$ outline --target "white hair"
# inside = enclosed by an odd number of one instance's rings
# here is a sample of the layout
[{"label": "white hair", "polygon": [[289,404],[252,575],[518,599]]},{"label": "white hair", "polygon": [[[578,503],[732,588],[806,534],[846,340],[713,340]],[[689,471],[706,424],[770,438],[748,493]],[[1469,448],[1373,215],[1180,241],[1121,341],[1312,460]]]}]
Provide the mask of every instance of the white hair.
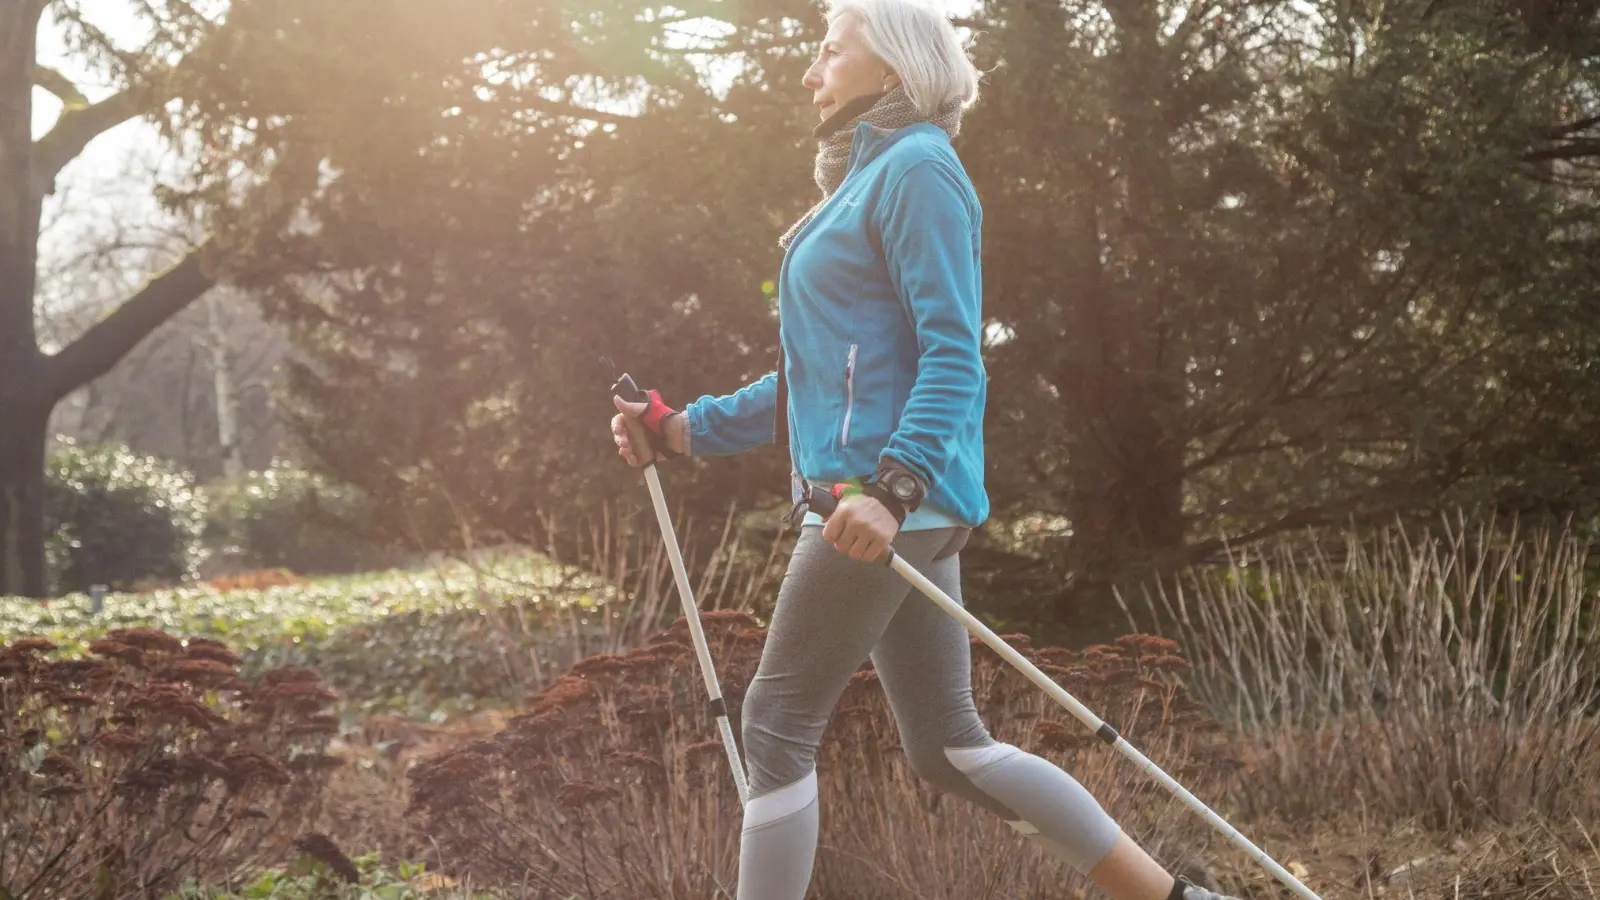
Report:
[{"label": "white hair", "polygon": [[825,18],[830,25],[841,16],[850,13],[856,14],[868,47],[894,70],[919,113],[930,118],[939,107],[952,100],[959,100],[967,108],[978,98],[979,72],[970,59],[954,26],[948,17],[921,0],[828,0]]}]

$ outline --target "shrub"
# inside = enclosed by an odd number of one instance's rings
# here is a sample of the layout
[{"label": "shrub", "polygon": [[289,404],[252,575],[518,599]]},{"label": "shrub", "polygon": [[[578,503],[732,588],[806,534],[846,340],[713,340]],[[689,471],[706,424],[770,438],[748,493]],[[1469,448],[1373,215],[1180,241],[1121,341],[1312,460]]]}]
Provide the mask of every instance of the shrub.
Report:
[{"label": "shrub", "polygon": [[338,722],[326,712],[335,695],[313,672],[281,668],[247,681],[236,674],[237,656],[222,643],[201,639],[183,640],[154,629],[114,630],[95,642],[88,657],[47,660],[54,646],[43,638],[23,638],[0,648],[0,886],[2,897],[158,897],[178,887],[186,876],[213,882],[270,861],[284,850],[283,836],[292,836],[315,817],[330,768],[339,762],[324,752]]},{"label": "shrub", "polygon": [[[706,706],[685,623],[681,621],[626,655],[591,656],[535,698],[501,733],[414,763],[411,808],[453,869],[481,884],[515,888],[530,896],[667,898],[716,896],[733,882],[741,817],[736,791]],[[997,818],[931,794],[908,772],[886,701],[869,666],[862,668],[841,699],[818,762],[825,834],[816,869],[816,894],[838,900],[891,896],[963,899],[975,896],[1059,897],[1078,876],[1022,842]],[[1199,717],[1175,673],[1184,666],[1170,642],[1139,635],[1077,654],[1057,648],[1030,651],[1023,636],[1011,635],[1013,643],[1202,796],[1229,767],[1227,759],[1206,746],[1209,724]],[[1199,819],[1177,815],[1172,798],[1106,748],[983,645],[974,644],[974,692],[996,735],[1062,763],[1158,855],[1166,838],[1195,836]],[[737,710],[766,638],[751,618],[731,611],[706,614],[706,627],[731,709]]]},{"label": "shrub", "polygon": [[206,486],[207,510],[204,538],[208,548],[248,569],[280,568],[303,574],[349,573],[392,565],[397,555],[364,536],[359,525],[368,517],[367,505],[356,491],[334,485],[318,475],[277,460],[270,468]]},{"label": "shrub", "polygon": [[98,583],[121,589],[131,589],[151,581],[174,584],[192,575],[199,560],[198,539],[203,511],[190,476],[152,457],[141,456],[120,445],[83,446],[64,438],[49,458],[45,500],[48,555],[54,589],[58,594],[85,590]]},{"label": "shrub", "polygon": [[1312,819],[1351,802],[1392,819],[1417,817],[1428,827],[1447,831],[1541,815],[1555,821],[1600,819],[1600,611],[1600,592],[1585,581],[1587,546],[1579,536],[1543,530],[1529,535],[1458,521],[1426,534],[1395,526],[1373,534],[1352,533],[1303,549],[1288,544],[1236,556],[1227,568],[1193,570],[1177,589],[1151,599],[1195,658],[1192,687],[1211,709],[1223,712],[1254,746],[1253,776],[1241,785],[1236,799],[1244,808]]}]

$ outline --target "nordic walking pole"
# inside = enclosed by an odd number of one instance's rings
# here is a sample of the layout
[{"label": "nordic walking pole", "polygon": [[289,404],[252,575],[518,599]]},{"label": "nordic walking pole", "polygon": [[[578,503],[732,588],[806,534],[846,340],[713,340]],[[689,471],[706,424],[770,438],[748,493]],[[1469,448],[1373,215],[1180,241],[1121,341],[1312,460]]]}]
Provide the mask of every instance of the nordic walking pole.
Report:
[{"label": "nordic walking pole", "polygon": [[[656,467],[657,450],[653,446],[651,459],[644,465],[644,473],[680,597],[683,614],[687,622],[709,699],[709,708],[715,717],[732,772],[741,805],[747,803],[749,788],[701,622],[698,607],[694,598]],[[638,387],[625,372],[613,386],[613,393],[630,402],[649,403],[649,395]]]},{"label": "nordic walking pole", "polygon": [[[890,547],[886,551],[885,563],[958,621],[1104,741],[1117,750],[1154,778],[1292,891],[1305,900],[1322,899],[1119,735],[1113,728],[1098,717],[931,581],[909,564]],[[810,508],[826,518],[837,508],[839,499],[836,493],[813,486],[807,499]],[[840,491],[846,485],[835,485],[834,491]]]}]

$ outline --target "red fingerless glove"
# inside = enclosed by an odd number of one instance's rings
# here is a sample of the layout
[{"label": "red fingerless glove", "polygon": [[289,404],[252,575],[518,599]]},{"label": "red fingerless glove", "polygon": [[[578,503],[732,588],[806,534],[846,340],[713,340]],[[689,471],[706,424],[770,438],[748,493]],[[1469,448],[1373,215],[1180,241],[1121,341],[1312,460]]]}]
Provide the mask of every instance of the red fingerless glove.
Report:
[{"label": "red fingerless glove", "polygon": [[641,417],[641,421],[656,434],[662,434],[662,421],[668,416],[678,412],[665,403],[657,390],[649,390],[647,394],[649,398],[649,405]]},{"label": "red fingerless glove", "polygon": [[668,416],[681,414],[666,404],[657,390],[650,390],[645,392],[649,398],[647,407],[640,417],[640,421],[649,429],[651,446],[656,455],[664,459],[673,459],[680,455],[669,447],[663,429],[663,423]]}]

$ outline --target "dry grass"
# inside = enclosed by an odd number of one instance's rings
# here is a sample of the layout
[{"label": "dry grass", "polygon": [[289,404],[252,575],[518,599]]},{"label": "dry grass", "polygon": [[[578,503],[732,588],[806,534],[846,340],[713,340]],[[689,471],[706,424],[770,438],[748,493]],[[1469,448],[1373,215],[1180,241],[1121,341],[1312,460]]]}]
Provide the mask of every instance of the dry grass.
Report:
[{"label": "dry grass", "polygon": [[[1313,832],[1286,831],[1272,839],[1284,862],[1325,900],[1593,900],[1600,898],[1600,847],[1596,846],[1593,824],[1572,820],[1553,822],[1532,819],[1513,826],[1487,826],[1458,834],[1434,832],[1415,819],[1379,824],[1352,811],[1331,811]],[[1292,896],[1263,870],[1238,855],[1221,857],[1217,867],[1219,878],[1240,896],[1260,900],[1286,900]]]},{"label": "dry grass", "polygon": [[1350,537],[1339,560],[1319,544],[1306,555],[1287,548],[1238,554],[1227,568],[1192,572],[1180,587],[1151,602],[1176,625],[1176,635],[1194,655],[1193,690],[1231,724],[1250,748],[1248,776],[1240,781],[1237,799],[1246,812],[1310,819],[1357,805],[1389,821],[1416,818],[1431,830],[1452,831],[1537,817],[1552,821],[1600,821],[1600,597],[1584,583],[1586,547],[1575,538],[1545,531],[1526,535],[1458,522],[1421,537],[1396,527],[1366,539]]},{"label": "dry grass", "polygon": [[[1247,830],[1254,841],[1294,870],[1325,900],[1513,900],[1600,900],[1600,853],[1591,824],[1526,822],[1514,827],[1489,826],[1458,835],[1432,831],[1413,819],[1381,824],[1351,808],[1328,809],[1311,828],[1264,817],[1250,820]],[[945,893],[932,896],[1081,898],[1098,896],[1018,844],[1008,832],[924,796],[926,804],[892,822],[873,821],[864,829],[849,829],[835,817],[858,807],[859,799],[831,804],[823,841],[817,898],[909,895],[919,888],[893,873],[904,866],[927,866],[923,880],[939,882]],[[351,759],[382,758],[381,765],[347,767],[338,773],[325,803],[330,831],[344,847],[383,847],[392,858],[424,859],[439,882],[453,884],[471,880],[427,838],[422,822],[405,818],[407,763],[485,738],[492,723],[487,718],[457,727],[425,730],[394,759],[363,744],[346,750]],[[1168,849],[1165,858],[1185,863],[1245,900],[1288,900],[1289,892],[1213,833],[1198,831],[1185,810],[1154,811],[1136,833]],[[828,784],[827,792],[848,797],[871,792],[918,797],[921,791],[895,767],[881,786]],[[1079,755],[1075,772],[1093,786],[1127,777],[1104,752]],[[988,872],[1004,872],[1019,866],[1034,868],[1034,893],[1005,893]],[[1136,803],[1125,797],[1113,806],[1119,813]],[[724,854],[737,852],[729,845],[718,848]],[[508,896],[538,896],[513,890]],[[878,847],[863,853],[867,841]]]},{"label": "dry grass", "polygon": [[[528,896],[666,898],[731,896],[741,811],[705,706],[682,622],[626,656],[592,657],[540,695],[500,733],[429,758],[412,770],[412,810],[453,873]],[[870,669],[863,669],[842,698],[819,760],[825,829],[815,880],[815,896],[834,898],[1060,898],[1079,878],[1024,844],[1001,823],[924,789],[905,768],[887,707]],[[1230,767],[1173,671],[1182,666],[1168,641],[1134,635],[1118,646],[1096,648],[1082,657],[1056,648],[1029,653],[1196,791],[1215,794]],[[1032,686],[980,646],[975,656],[975,691],[996,736],[1045,755],[1073,772],[1133,833],[1174,864],[1184,862],[1174,843],[1195,833],[1174,802],[1046,703]],[[723,612],[706,616],[720,675],[734,707],[757,662],[764,635],[746,615]]]},{"label": "dry grass", "polygon": [[1592,832],[1580,822],[1574,821],[1570,827],[1560,828],[1538,825],[1509,830],[1468,848],[1465,863],[1454,878],[1446,879],[1450,895],[1465,900],[1595,900],[1600,897],[1600,849]]}]

